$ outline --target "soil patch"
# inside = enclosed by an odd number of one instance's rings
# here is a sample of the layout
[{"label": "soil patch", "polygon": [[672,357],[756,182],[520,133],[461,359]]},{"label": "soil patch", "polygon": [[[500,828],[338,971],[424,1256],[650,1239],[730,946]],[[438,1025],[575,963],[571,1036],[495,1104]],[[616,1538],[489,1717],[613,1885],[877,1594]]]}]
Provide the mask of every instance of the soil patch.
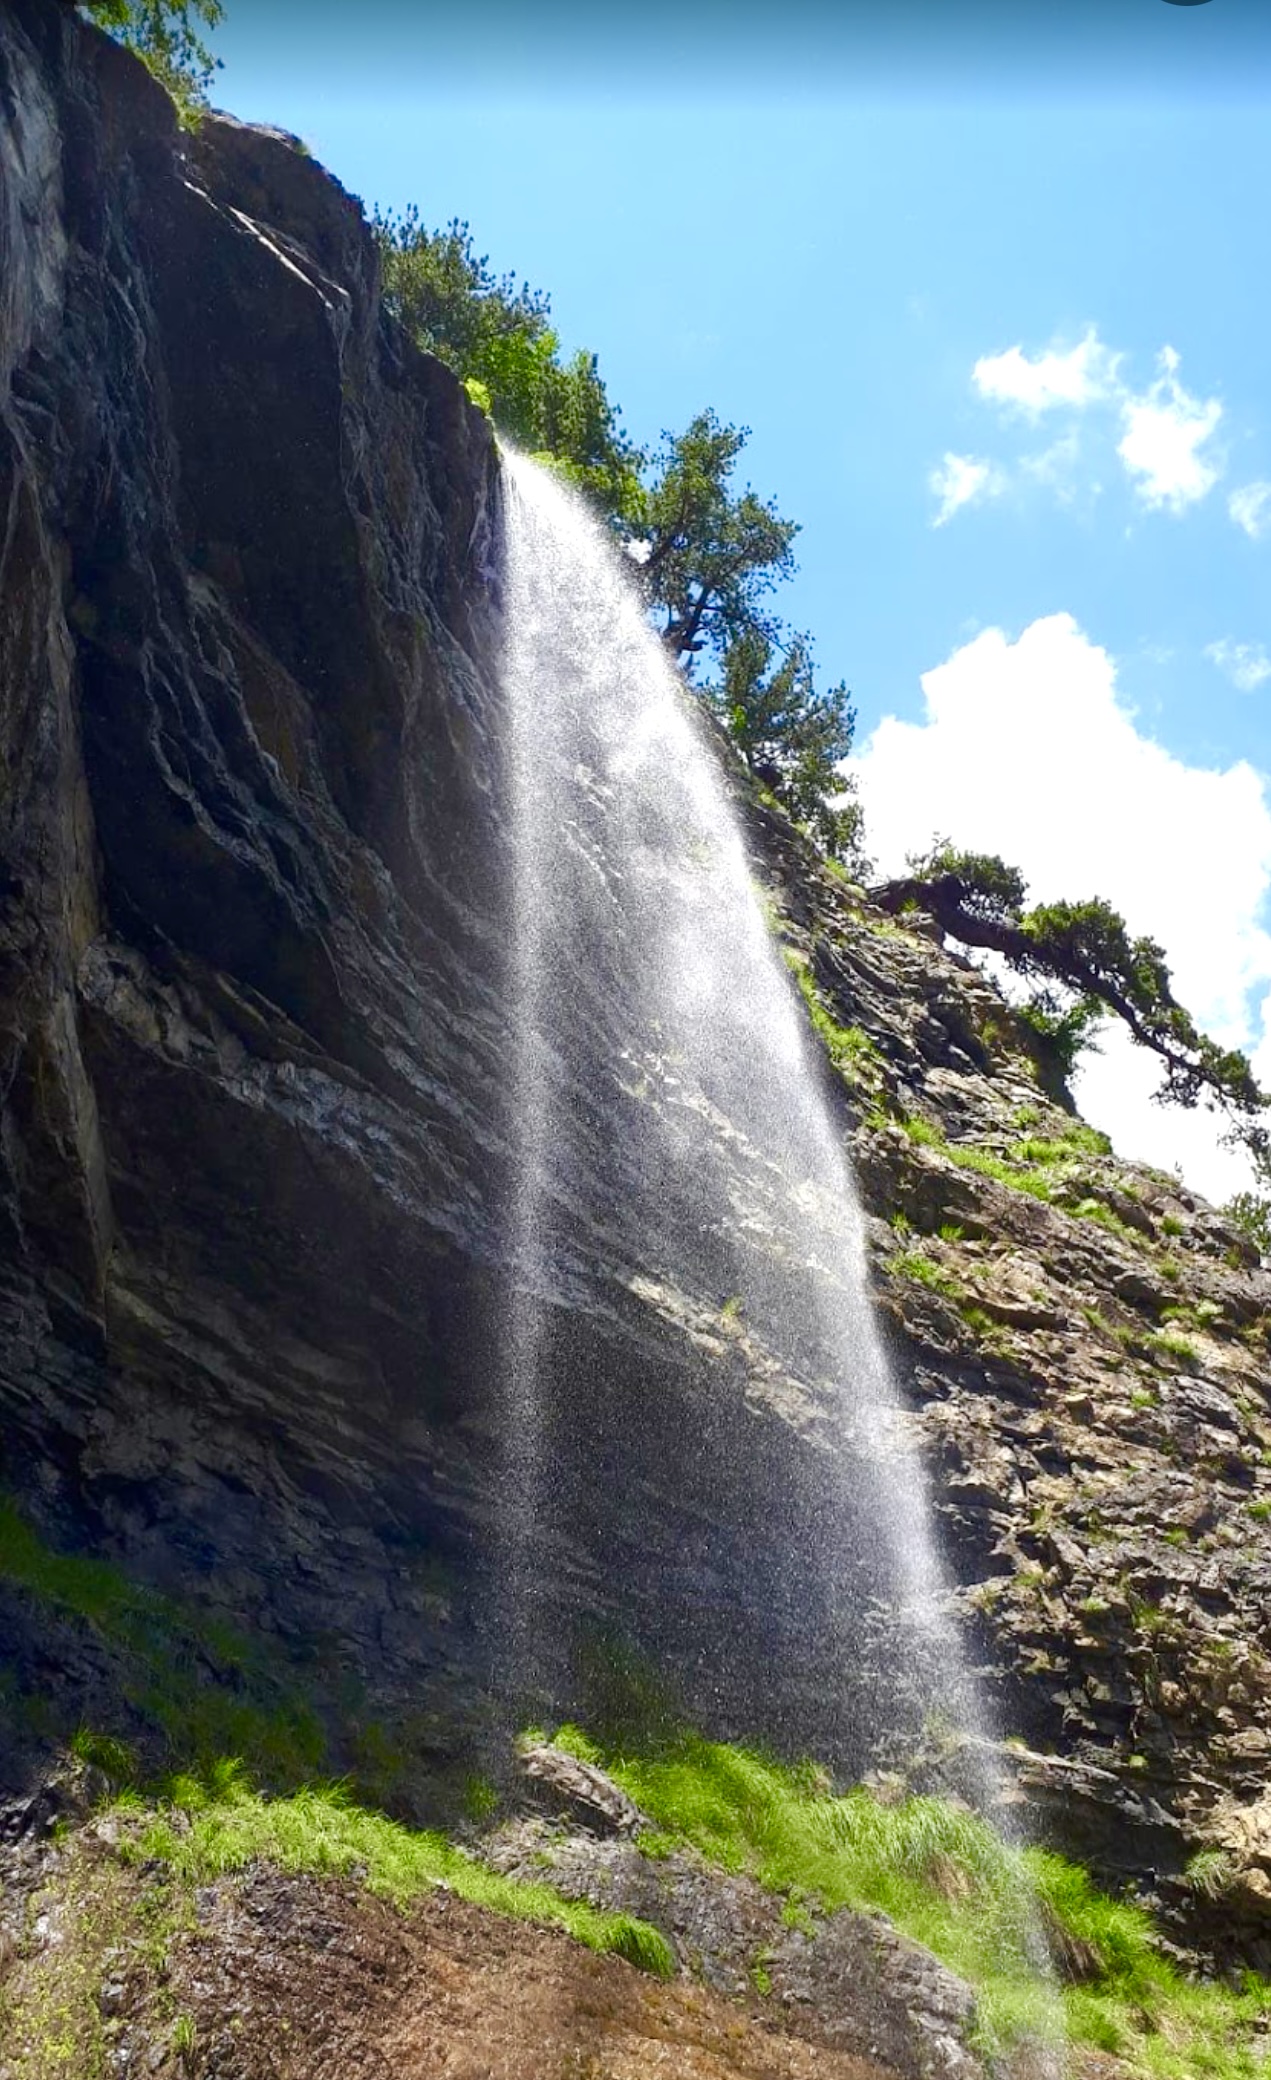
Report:
[{"label": "soil patch", "polygon": [[593,1956],[559,1935],[508,1921],[442,1893],[405,1916],[349,1884],[256,1871],[198,1894],[198,1932],[183,1940],[173,1960],[172,1994],[196,2027],[190,2069],[203,2080],[550,2080],[849,2080],[892,2080],[892,2069],[789,2036],[780,2020],[688,1984],[659,1985],[617,1958]]}]

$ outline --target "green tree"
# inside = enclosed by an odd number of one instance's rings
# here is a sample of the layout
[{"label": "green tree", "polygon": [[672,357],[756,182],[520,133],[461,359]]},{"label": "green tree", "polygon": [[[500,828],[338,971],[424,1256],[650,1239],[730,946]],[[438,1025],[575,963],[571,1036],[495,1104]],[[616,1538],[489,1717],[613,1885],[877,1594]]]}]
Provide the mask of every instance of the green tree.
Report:
[{"label": "green tree", "polygon": [[1263,1259],[1271,1257],[1271,1197],[1264,1193],[1245,1191],[1235,1195],[1222,1209],[1228,1220],[1257,1250]]},{"label": "green tree", "polygon": [[703,688],[706,701],[726,725],[749,770],[771,790],[830,856],[860,864],[861,813],[849,783],[837,768],[852,748],[856,718],[845,683],[818,692],[809,638],[793,635],[783,653],[762,627],[745,626],[725,650],[719,679]]},{"label": "green tree", "polygon": [[429,231],[414,206],[399,214],[377,212],[373,220],[380,247],[385,301],[419,345],[450,365],[488,405],[496,424],[515,445],[561,470],[617,528],[630,529],[642,520],[644,454],[622,433],[617,410],[610,402],[594,356],[583,351],[562,360],[560,341],[550,322],[549,297],[510,274],[495,275],[486,257],[476,254],[468,224],[455,220],[445,230]]},{"label": "green tree", "polygon": [[835,767],[850,747],[853,719],[845,687],[817,694],[807,638],[785,635],[767,597],[794,570],[792,543],[799,529],[749,489],[734,486],[735,466],[748,434],[705,409],[678,435],[666,434],[654,462],[624,434],[592,354],[563,359],[547,296],[511,274],[498,275],[475,249],[468,224],[455,220],[443,231],[430,231],[414,208],[375,216],[386,304],[420,346],[448,363],[509,439],[582,490],[631,553],[651,616],[672,655],[736,737],[749,764],[764,766],[775,792],[831,855],[859,860],[861,812]]},{"label": "green tree", "polygon": [[207,100],[207,90],[218,64],[203,39],[203,30],[214,29],[224,16],[221,0],[84,0],[83,11],[88,18],[135,52],[172,95],[185,122],[194,121]]},{"label": "green tree", "polygon": [[646,552],[641,565],[642,585],[667,647],[690,674],[704,651],[720,663],[739,638],[752,635],[774,642],[781,633],[780,624],[763,603],[776,584],[795,570],[792,545],[799,529],[747,487],[739,493],[732,488],[733,471],[749,430],[724,424],[708,409],[696,415],[681,435],[664,434],[659,472],[647,494],[641,527]]},{"label": "green tree", "polygon": [[927,855],[909,860],[910,873],[873,891],[879,904],[893,914],[915,906],[933,917],[947,937],[1000,954],[1015,971],[1045,985],[1032,1024],[1043,1033],[1047,1014],[1080,1046],[1098,1015],[1107,1011],[1120,1018],[1138,1043],[1158,1055],[1165,1067],[1157,1099],[1192,1109],[1204,1099],[1217,1105],[1230,1122],[1231,1134],[1264,1169],[1271,1155],[1264,1115],[1269,1101],[1257,1084],[1245,1055],[1208,1039],[1173,994],[1163,949],[1149,937],[1132,937],[1122,917],[1101,898],[1026,907],[1027,887],[1022,876],[999,857],[957,850],[946,840],[937,840]]}]

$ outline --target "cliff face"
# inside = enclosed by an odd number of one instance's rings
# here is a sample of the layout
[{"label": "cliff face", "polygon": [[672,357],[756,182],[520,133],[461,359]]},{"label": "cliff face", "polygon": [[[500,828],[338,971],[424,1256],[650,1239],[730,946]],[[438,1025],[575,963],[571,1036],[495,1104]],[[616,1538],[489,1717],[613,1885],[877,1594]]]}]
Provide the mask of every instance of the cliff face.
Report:
[{"label": "cliff face", "polygon": [[[839,1047],[857,1174],[873,1217],[871,1241],[879,1297],[922,1430],[942,1535],[999,1733],[1018,1742],[1017,1788],[1043,1832],[1112,1877],[1133,1875],[1178,1922],[1267,1962],[1271,1868],[1267,1769],[1270,1737],[1271,1439],[1271,1279],[1246,1239],[1172,1176],[1116,1158],[1106,1141],[1046,1095],[1044,1070],[995,989],[920,919],[893,921],[807,856],[771,816],[751,811],[790,960],[852,1042]],[[1208,1887],[1184,1875],[1192,1855],[1207,1850]]]},{"label": "cliff face", "polygon": [[[33,0],[3,18],[4,621],[2,1308],[3,1477],[53,1546],[101,1553],[155,1590],[231,1616],[319,1685],[329,1722],[434,1758],[507,1681],[500,1613],[510,1131],[506,735],[494,676],[497,460],[487,424],[446,369],[415,351],[381,314],[373,246],[357,205],[288,138],[213,117],[190,139],[139,65],[102,38]],[[786,1416],[756,1415],[736,1450],[743,1372],[732,1349],[688,1333],[676,1296],[640,1296],[639,1205],[607,1166],[578,1180],[574,1261],[589,1268],[550,1298],[552,1524],[528,1587],[550,1701],[576,1696],[596,1629],[616,1630],[679,1669],[689,1696],[739,1729],[771,1677],[772,1711],[837,1740],[845,1705],[823,1681],[828,1619],[816,1496],[834,1481]],[[49,1627],[10,1589],[5,1615],[20,1692],[59,1694],[62,1718],[96,1717],[110,1681],[91,1637]],[[631,1199],[615,1255],[613,1208]]]},{"label": "cliff face", "polygon": [[[182,138],[165,98],[124,53],[32,0],[0,16],[0,787],[0,1381],[5,1481],[52,1544],[103,1553],[160,1592],[233,1617],[311,1677],[335,1722],[408,1722],[413,1755],[447,1754],[498,1685],[499,1367],[506,1334],[509,1020],[505,739],[497,689],[497,461],[484,417],[381,316],[373,249],[357,206],[287,138],[217,118]],[[1000,998],[928,937],[885,920],[738,788],[792,960],[850,1038],[833,1092],[873,1214],[879,1294],[927,1447],[945,1540],[1003,1731],[1071,1759],[1021,1758],[1020,1789],[1083,1854],[1160,1881],[1179,1914],[1197,1901],[1180,1874],[1199,1845],[1222,1851],[1226,1923],[1248,1949],[1271,1892],[1271,1827],[1257,1802],[1265,1773],[1271,1428],[1265,1394],[1271,1284],[1233,1233],[1171,1181],[1113,1161],[1050,1100]],[[836,1625],[816,1560],[834,1482],[797,1401],[751,1404],[735,1331],[674,1295],[638,1293],[634,1213],[613,1262],[613,1174],[584,1182],[577,1219],[591,1283],[552,1295],[554,1530],[535,1589],[537,1622],[562,1644],[547,1689],[564,1703],[587,1681],[571,1651],[586,1624],[613,1627],[674,1666],[690,1702],[722,1729],[844,1746]],[[0,1606],[17,1695],[43,1694],[71,1724],[107,1693],[93,1640],[9,1585]]]},{"label": "cliff face", "polygon": [[487,425],[447,373],[383,325],[373,246],[358,207],[288,139],[217,118],[184,139],[165,97],[131,58],[53,9],[31,4],[0,20],[3,572],[3,946],[2,1355],[6,1479],[40,1501],[48,1524],[126,1552],[160,1585],[214,1584],[219,1601],[302,1634],[381,1623],[392,1536],[420,1542],[447,1489],[463,1489],[466,1445],[436,1416],[468,1405],[466,1351],[479,1344],[499,1079],[498,747],[485,659],[494,453]]}]

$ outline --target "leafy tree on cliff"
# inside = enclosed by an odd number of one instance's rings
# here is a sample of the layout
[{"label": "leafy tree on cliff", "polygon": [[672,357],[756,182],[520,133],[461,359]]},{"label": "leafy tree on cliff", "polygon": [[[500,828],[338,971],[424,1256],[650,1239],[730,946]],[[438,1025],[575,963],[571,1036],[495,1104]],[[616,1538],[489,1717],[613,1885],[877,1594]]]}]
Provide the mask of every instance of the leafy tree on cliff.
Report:
[{"label": "leafy tree on cliff", "polygon": [[691,674],[703,651],[719,662],[741,638],[774,643],[781,627],[764,602],[774,586],[794,571],[792,544],[799,529],[748,488],[735,492],[730,479],[749,430],[722,423],[710,409],[697,414],[682,435],[663,437],[659,472],[647,494],[642,519],[642,585],[668,648]]},{"label": "leafy tree on cliff", "polygon": [[1132,937],[1122,917],[1103,899],[1029,906],[1024,878],[999,857],[956,850],[947,840],[937,840],[927,855],[909,860],[910,873],[875,890],[875,900],[892,914],[919,907],[953,940],[999,954],[1017,973],[1042,983],[1042,991],[1022,1012],[1042,1037],[1057,1040],[1065,1074],[1095,1021],[1108,1012],[1120,1018],[1136,1041],[1156,1054],[1165,1065],[1158,1100],[1192,1108],[1203,1100],[1214,1103],[1230,1121],[1230,1138],[1244,1146],[1264,1173],[1271,1174],[1271,1138],[1264,1120],[1270,1101],[1257,1085],[1246,1057],[1207,1038],[1173,994],[1163,948],[1147,937]]},{"label": "leafy tree on cliff", "polygon": [[860,807],[836,766],[851,752],[856,718],[845,683],[817,692],[809,638],[796,634],[783,653],[761,628],[751,625],[743,628],[725,651],[719,679],[703,688],[707,702],[727,727],[749,770],[778,797],[796,820],[805,825],[830,857],[858,859],[863,832]]},{"label": "leafy tree on cliff", "polygon": [[668,649],[738,741],[744,756],[827,851],[841,857],[857,852],[861,814],[833,766],[850,748],[853,718],[845,688],[816,693],[807,638],[786,638],[767,596],[794,569],[792,543],[799,529],[732,476],[748,430],[722,423],[708,408],[679,435],[666,434],[654,462],[623,433],[592,355],[563,360],[547,297],[510,274],[496,276],[461,222],[430,232],[413,206],[400,214],[376,213],[385,300],[419,345],[449,363],[511,441],[558,470],[583,491],[629,551],[652,616]]},{"label": "leafy tree on cliff", "polygon": [[173,96],[187,122],[206,104],[207,90],[217,64],[203,40],[202,30],[214,28],[224,16],[220,0],[84,0],[83,13],[137,54]]},{"label": "leafy tree on cliff", "polygon": [[593,356],[583,351],[562,361],[559,338],[551,325],[549,297],[511,275],[495,276],[486,257],[476,255],[468,225],[455,220],[444,230],[428,231],[414,206],[399,214],[376,212],[374,226],[380,243],[385,301],[420,345],[454,368],[516,446],[559,467],[619,528],[638,522],[642,509],[641,471],[646,459],[622,431]]}]

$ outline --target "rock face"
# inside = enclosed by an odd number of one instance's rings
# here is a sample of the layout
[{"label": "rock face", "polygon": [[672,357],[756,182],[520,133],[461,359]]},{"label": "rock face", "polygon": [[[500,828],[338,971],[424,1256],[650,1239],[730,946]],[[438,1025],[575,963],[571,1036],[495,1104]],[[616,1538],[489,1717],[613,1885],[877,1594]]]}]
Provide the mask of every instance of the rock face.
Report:
[{"label": "rock face", "polygon": [[741,2002],[760,1989],[791,2034],[839,2051],[878,2061],[907,2080],[985,2080],[985,2065],[973,2047],[977,2008],[970,1988],[928,1952],[899,1934],[884,1917],[843,1911],[791,1928],[776,1899],[748,1876],[722,1873],[687,1849],[652,1862],[629,1840],[600,1841],[535,1820],[507,1826],[482,1847],[492,1867],[518,1879],[547,1879],[568,1897],[650,1921],[670,1938],[680,1967],[713,1992]]},{"label": "rock face", "polygon": [[871,1210],[876,1281],[924,1441],[946,1551],[1000,1733],[1017,1738],[1009,1797],[1029,1807],[1041,1831],[1115,1880],[1132,1876],[1184,1924],[1267,1962],[1265,1789],[1271,1721],[1268,1589],[1271,1584],[1271,1409],[1268,1404],[1271,1281],[1248,1240],[1171,1176],[1115,1159],[1105,1142],[1045,1093],[1045,1073],[995,989],[921,925],[890,920],[813,863],[762,809],[752,811],[756,852],[765,861],[790,958],[855,1042],[838,1050],[852,1113],[856,1171]]},{"label": "rock face", "polygon": [[494,453],[487,425],[449,375],[383,324],[373,245],[358,207],[288,139],[217,118],[183,139],[166,98],[127,54],[56,10],[31,4],[0,20],[3,556],[0,658],[4,729],[0,1370],[7,1475],[74,1544],[91,1534],[162,1585],[214,1584],[219,1601],[304,1636],[336,1628],[394,1651],[393,1626],[428,1632],[430,1607],[416,1577],[473,1453],[455,1412],[479,1431],[500,1049],[497,849],[489,804],[500,783],[486,657]]},{"label": "rock face", "polygon": [[[431,1762],[500,1703],[508,1662],[500,1626],[511,1154],[507,734],[497,685],[498,463],[489,428],[446,368],[415,351],[381,312],[374,247],[357,205],[287,137],[217,117],[183,137],[166,98],[128,55],[60,10],[26,0],[0,21],[3,332],[3,712],[0,1220],[0,1385],[6,1482],[52,1546],[101,1554],[156,1591],[232,1618],[321,1692],[328,1723]],[[584,1707],[600,1641],[616,1632],[676,1672],[692,1710],[740,1733],[762,1692],[770,1730],[841,1752],[850,1729],[832,1660],[824,1567],[836,1486],[830,1454],[810,1449],[779,1392],[751,1411],[740,1343],[711,1301],[670,1291],[640,1254],[640,1212],[617,1137],[596,1120],[599,1163],[579,1181],[577,1276],[548,1295],[545,1459],[553,1469],[551,1530],[535,1563],[534,1627],[549,1649],[540,1708]],[[3,1590],[10,1665],[26,1699],[52,1696],[71,1729],[110,1688],[96,1639]]]},{"label": "rock face", "polygon": [[[381,314],[374,250],[357,205],[287,137],[218,118],[182,137],[166,99],[129,57],[58,9],[13,0],[0,19],[0,1174],[0,1382],[5,1482],[54,1545],[103,1553],[155,1589],[234,1618],[313,1678],[334,1724],[406,1723],[415,1756],[447,1754],[499,1687],[500,1368],[509,1298],[503,1212],[509,1188],[506,781],[497,678],[497,458],[486,423],[445,368],[414,350]],[[1113,1160],[1055,1099],[1004,1003],[974,969],[847,887],[733,778],[790,958],[845,1036],[831,1090],[872,1213],[877,1282],[966,1618],[1002,1732],[1021,1741],[1011,1784],[1062,1842],[1148,1888],[1207,1937],[1264,1957],[1271,1429],[1266,1393],[1271,1284],[1240,1237],[1172,1180]],[[614,1175],[593,1180],[593,1281],[553,1297],[555,1533],[535,1608],[562,1646],[546,1705],[586,1703],[585,1635],[615,1631],[664,1661],[711,1729],[845,1751],[816,1556],[834,1471],[775,1395],[750,1402],[737,1329],[605,1261]],[[93,1642],[58,1633],[26,1592],[4,1592],[10,1680],[77,1719],[98,1681]],[[1188,1857],[1208,1847],[1203,1886],[1183,1879]]]}]

